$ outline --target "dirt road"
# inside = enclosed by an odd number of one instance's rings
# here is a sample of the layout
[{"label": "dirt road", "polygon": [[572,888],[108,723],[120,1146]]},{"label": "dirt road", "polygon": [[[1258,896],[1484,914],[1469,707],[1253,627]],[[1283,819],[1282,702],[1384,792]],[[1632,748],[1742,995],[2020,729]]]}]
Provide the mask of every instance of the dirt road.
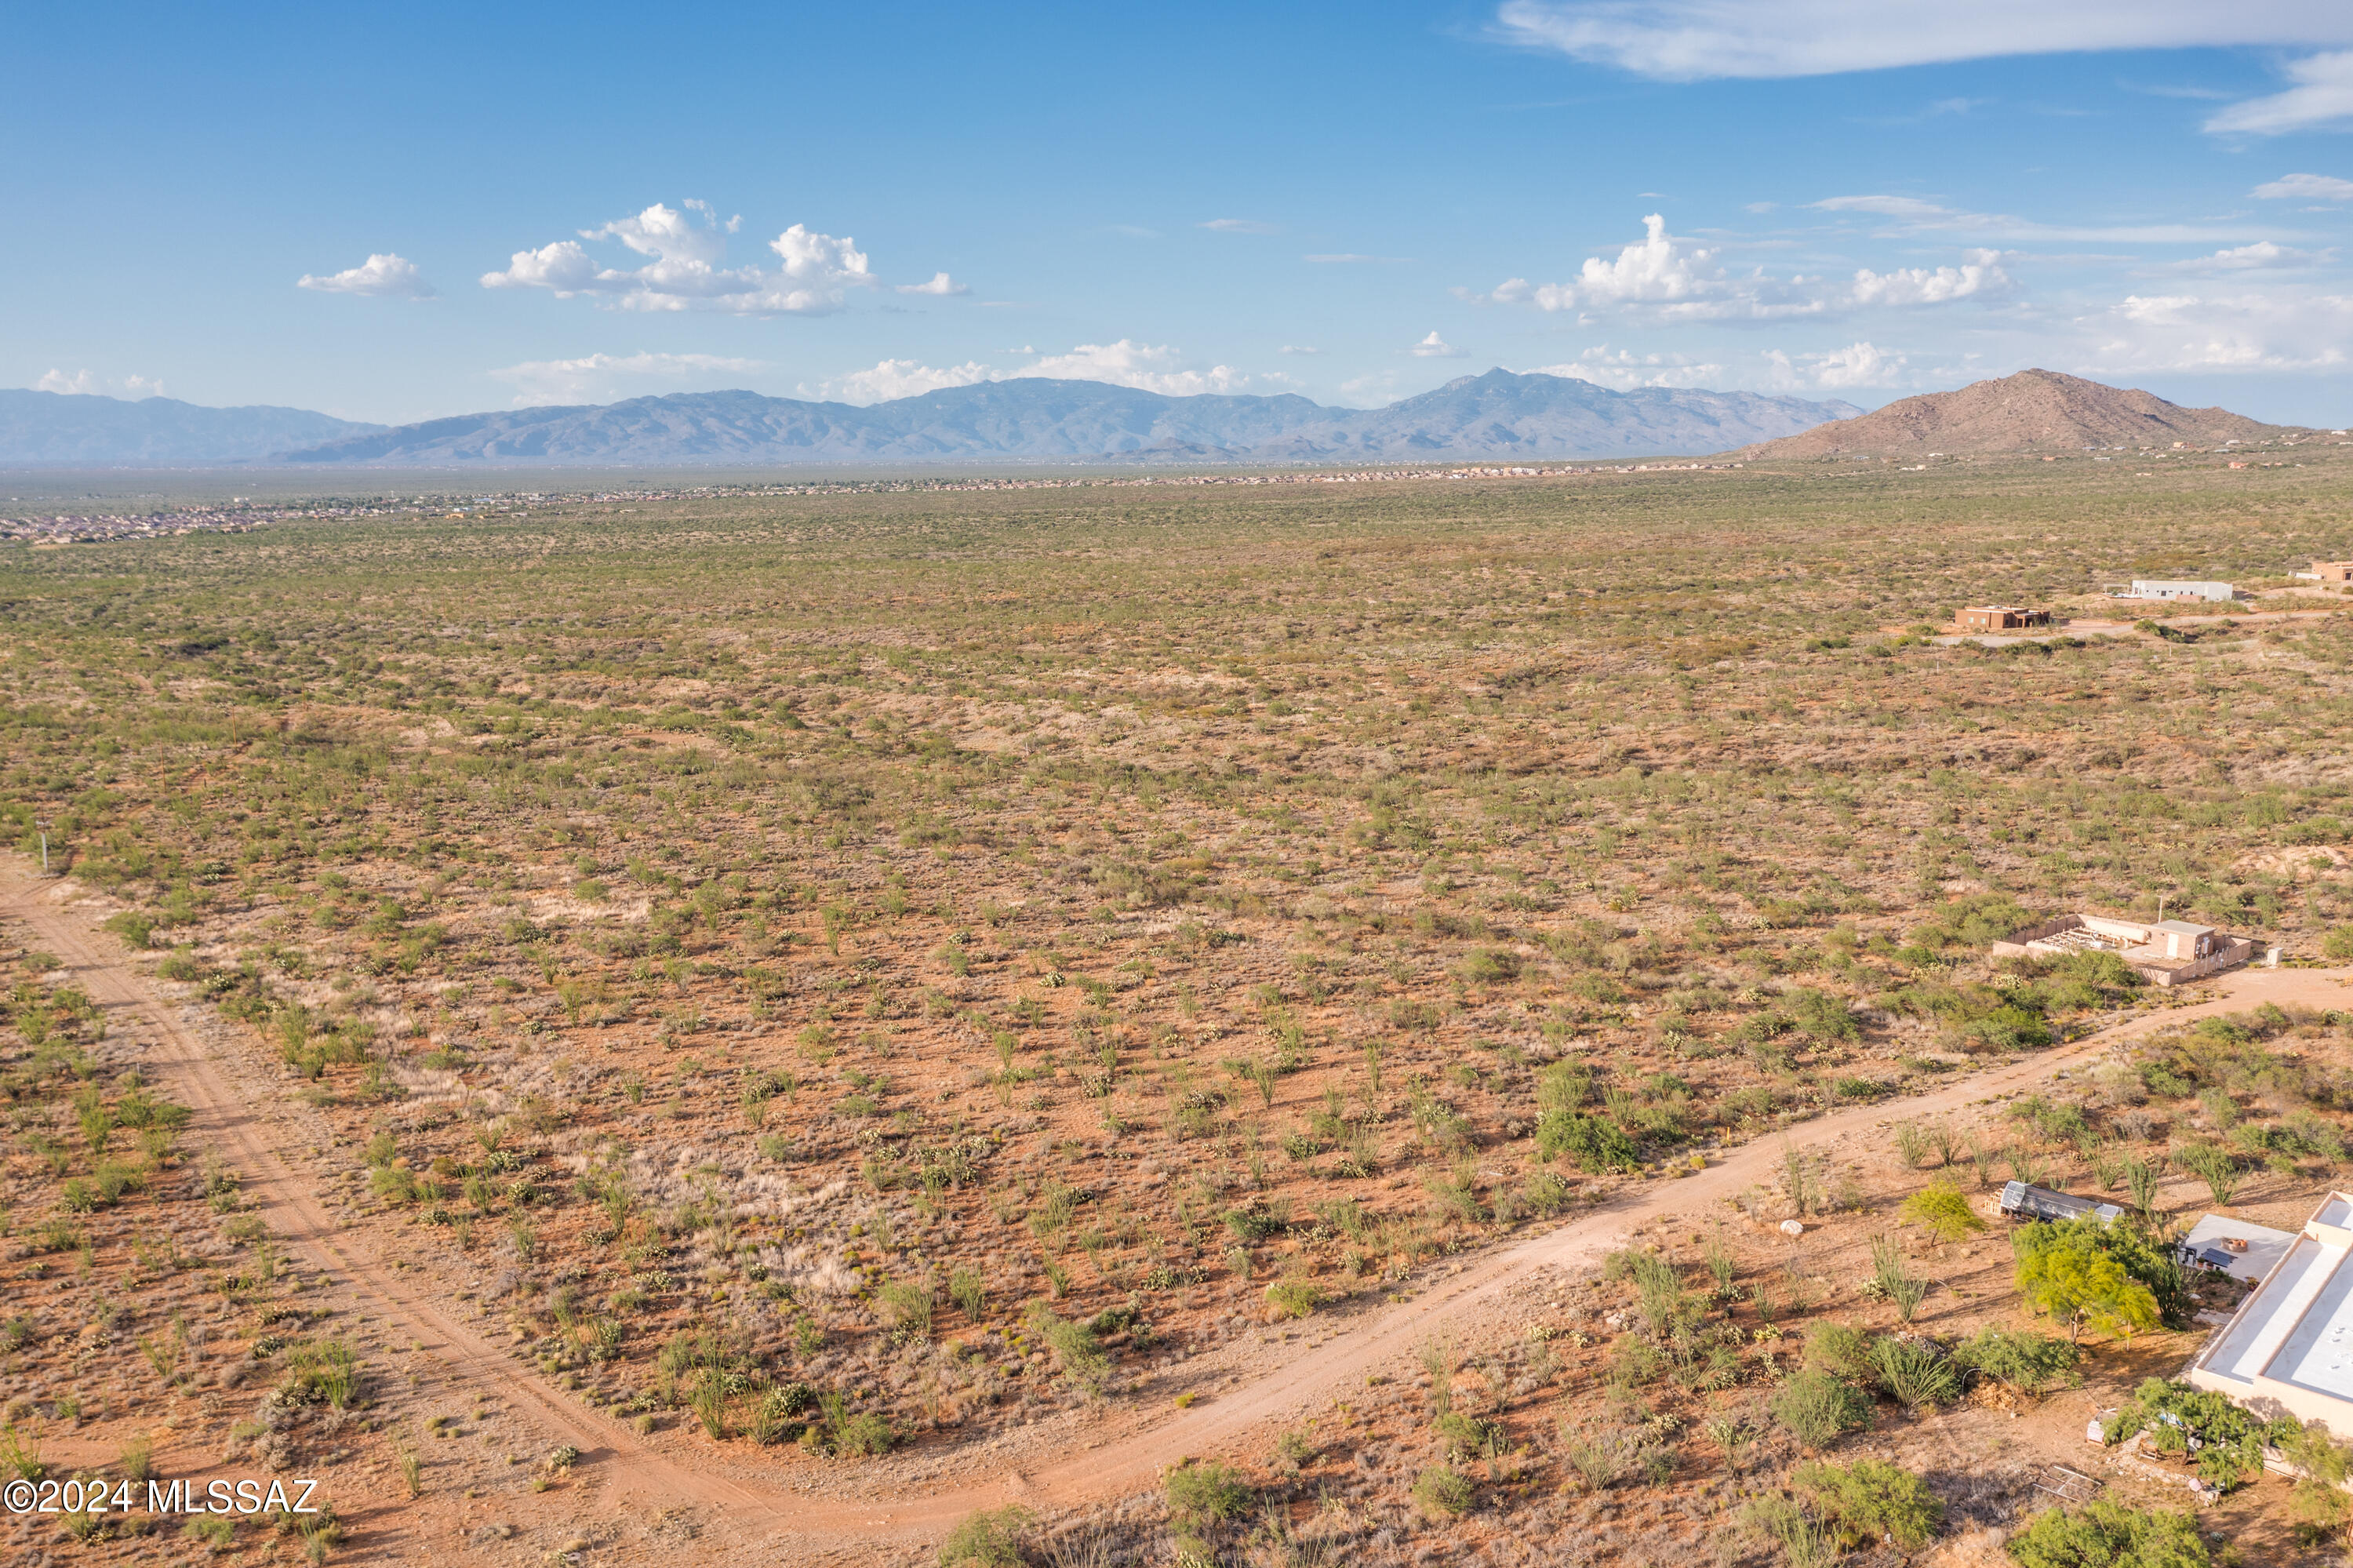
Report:
[{"label": "dirt road", "polygon": [[[1099,1443],[1036,1470],[983,1484],[848,1502],[797,1493],[781,1472],[769,1479],[719,1474],[708,1462],[681,1462],[583,1406],[435,1303],[428,1287],[387,1266],[372,1226],[349,1224],[331,1214],[289,1162],[281,1134],[237,1088],[180,1014],[68,898],[69,885],[39,880],[19,858],[0,859],[0,913],[24,924],[34,944],[58,954],[93,1000],[115,1016],[135,1012],[162,1042],[153,1075],[195,1112],[191,1139],[215,1141],[245,1173],[254,1206],[278,1232],[366,1309],[398,1320],[446,1364],[452,1377],[501,1395],[603,1472],[616,1491],[652,1506],[706,1505],[719,1542],[747,1552],[789,1544],[798,1552],[932,1540],[969,1511],[1017,1499],[1050,1509],[1118,1498],[1154,1488],[1160,1469],[1180,1457],[1231,1450],[1261,1428],[1288,1422],[1407,1361],[1430,1336],[1504,1308],[1509,1288],[1546,1268],[1581,1269],[1651,1222],[1708,1215],[1748,1186],[1772,1182],[1783,1153],[1779,1138],[1732,1149],[1695,1175],[1630,1188],[1580,1218],[1468,1261],[1406,1299],[1233,1391],[1188,1410],[1136,1411],[1113,1418]],[[1892,1121],[1950,1112],[2026,1090],[2159,1026],[2272,1002],[2345,1006],[2353,970],[2242,969],[2199,988],[2200,998],[1901,1100],[1861,1107],[1799,1125],[1788,1136],[1799,1148],[1818,1152],[1882,1143]]]}]

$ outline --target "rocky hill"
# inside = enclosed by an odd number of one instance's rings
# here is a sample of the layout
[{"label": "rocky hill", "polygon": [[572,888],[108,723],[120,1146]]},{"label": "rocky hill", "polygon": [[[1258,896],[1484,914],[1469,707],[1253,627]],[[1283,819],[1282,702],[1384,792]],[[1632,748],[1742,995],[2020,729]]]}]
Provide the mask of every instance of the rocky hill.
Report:
[{"label": "rocky hill", "polygon": [[2293,433],[2291,428],[2267,425],[2221,408],[2185,409],[2143,390],[2120,388],[2048,370],[2030,369],[2003,378],[1982,381],[1953,391],[1905,398],[1869,414],[1748,447],[1735,455],[1746,459],[1780,460],[1869,455],[1981,454],[2074,451],[2089,447],[2168,447],[2176,440],[2206,447],[2233,440],[2244,441]]}]

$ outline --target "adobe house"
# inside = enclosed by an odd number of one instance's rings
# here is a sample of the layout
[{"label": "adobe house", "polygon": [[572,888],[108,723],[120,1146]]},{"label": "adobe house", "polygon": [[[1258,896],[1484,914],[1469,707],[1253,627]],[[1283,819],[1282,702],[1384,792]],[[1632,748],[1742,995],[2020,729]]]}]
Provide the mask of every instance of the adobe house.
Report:
[{"label": "adobe house", "polygon": [[2252,939],[2229,938],[2211,927],[2180,920],[2146,922],[2070,913],[2013,933],[1990,946],[1992,957],[2055,956],[2075,951],[2112,951],[2137,972],[2159,986],[2169,987],[2203,978],[2248,961],[2255,950]]},{"label": "adobe house", "polygon": [[2052,620],[2048,612],[2021,607],[1991,605],[1962,608],[1956,612],[1956,626],[1963,633],[1991,632],[2049,626]]},{"label": "adobe house", "polygon": [[2353,582],[2353,561],[2330,561],[2314,560],[2310,573],[2300,574],[2315,580],[2341,583]]}]

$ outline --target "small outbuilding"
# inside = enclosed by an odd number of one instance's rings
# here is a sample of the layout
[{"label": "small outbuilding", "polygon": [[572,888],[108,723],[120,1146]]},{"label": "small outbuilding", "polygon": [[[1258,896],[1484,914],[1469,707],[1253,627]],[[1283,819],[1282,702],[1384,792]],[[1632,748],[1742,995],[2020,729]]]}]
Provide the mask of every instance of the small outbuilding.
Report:
[{"label": "small outbuilding", "polygon": [[2001,1213],[2019,1220],[2065,1222],[2091,1215],[2105,1224],[2113,1224],[2124,1212],[2116,1205],[2105,1203],[2014,1180],[2007,1182],[2000,1195],[2000,1207]]}]

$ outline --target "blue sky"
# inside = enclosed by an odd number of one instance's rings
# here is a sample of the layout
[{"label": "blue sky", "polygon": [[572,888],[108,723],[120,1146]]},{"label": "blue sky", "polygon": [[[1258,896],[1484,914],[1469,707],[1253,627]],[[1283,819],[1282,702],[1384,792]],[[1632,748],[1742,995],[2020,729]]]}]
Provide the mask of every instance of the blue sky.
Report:
[{"label": "blue sky", "polygon": [[1487,4],[968,7],[290,7],[41,6],[14,17],[0,184],[15,222],[0,313],[0,385],[309,407],[374,420],[723,387],[861,401],[997,375],[1083,375],[1168,391],[1299,392],[1324,402],[1381,403],[1489,366],[1880,402],[2039,364],[2274,418],[2344,424],[2353,408],[2353,6],[2286,1],[1910,5],[1894,0],[1491,0]]}]

